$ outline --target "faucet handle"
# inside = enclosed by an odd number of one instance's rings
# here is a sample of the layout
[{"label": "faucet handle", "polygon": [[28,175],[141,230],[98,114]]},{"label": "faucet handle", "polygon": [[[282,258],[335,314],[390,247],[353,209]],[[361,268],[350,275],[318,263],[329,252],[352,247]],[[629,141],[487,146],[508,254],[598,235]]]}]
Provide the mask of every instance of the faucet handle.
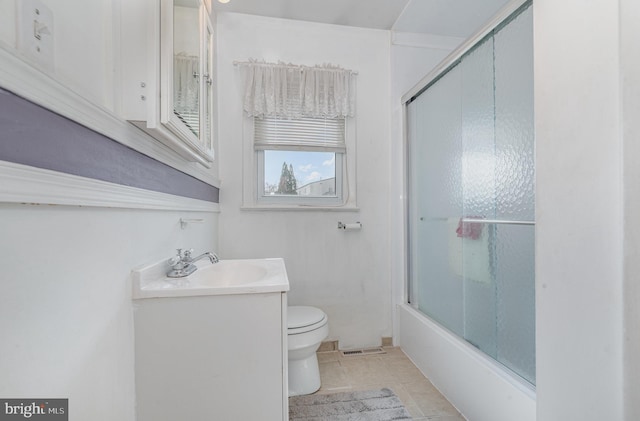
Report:
[{"label": "faucet handle", "polygon": [[192,254],[194,250],[193,249],[189,249],[184,251],[184,256],[183,256],[185,260],[187,260],[191,259],[191,254]]},{"label": "faucet handle", "polygon": [[177,255],[169,259],[168,263],[172,265],[172,266],[182,261],[183,257],[183,253],[181,248],[180,248],[176,249],[176,254]]}]

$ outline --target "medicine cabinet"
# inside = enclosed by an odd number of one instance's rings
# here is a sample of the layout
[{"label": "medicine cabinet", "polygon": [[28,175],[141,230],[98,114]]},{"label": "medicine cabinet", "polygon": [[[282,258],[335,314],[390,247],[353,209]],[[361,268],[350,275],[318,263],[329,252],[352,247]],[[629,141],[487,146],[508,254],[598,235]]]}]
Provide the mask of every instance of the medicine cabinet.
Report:
[{"label": "medicine cabinet", "polygon": [[121,41],[122,111],[123,117],[186,159],[210,167],[214,157],[213,143],[215,102],[214,97],[215,78],[214,71],[214,26],[209,10],[202,0],[162,0],[158,1],[122,0],[121,5]]}]

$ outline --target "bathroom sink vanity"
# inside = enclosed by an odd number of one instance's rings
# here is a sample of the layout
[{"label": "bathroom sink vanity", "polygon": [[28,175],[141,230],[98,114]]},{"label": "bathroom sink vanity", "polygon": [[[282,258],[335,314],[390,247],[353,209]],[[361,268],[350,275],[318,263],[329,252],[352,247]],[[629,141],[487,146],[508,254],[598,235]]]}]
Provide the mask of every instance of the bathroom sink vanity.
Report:
[{"label": "bathroom sink vanity", "polygon": [[165,278],[166,261],[132,271],[133,287],[135,336],[135,362],[137,413],[137,421],[214,420],[288,420],[287,381],[287,358],[286,295],[289,285],[283,259],[253,259],[249,260],[222,260],[218,263],[198,262],[199,270],[184,278]]}]

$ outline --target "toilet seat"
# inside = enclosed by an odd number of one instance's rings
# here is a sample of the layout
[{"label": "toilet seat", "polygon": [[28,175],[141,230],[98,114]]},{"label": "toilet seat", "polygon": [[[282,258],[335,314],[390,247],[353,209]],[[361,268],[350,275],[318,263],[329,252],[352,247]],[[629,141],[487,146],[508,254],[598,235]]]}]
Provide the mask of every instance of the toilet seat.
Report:
[{"label": "toilet seat", "polygon": [[297,334],[308,332],[318,329],[327,324],[327,316],[323,311],[314,307],[304,306],[290,306],[288,309],[287,319],[288,335]]}]

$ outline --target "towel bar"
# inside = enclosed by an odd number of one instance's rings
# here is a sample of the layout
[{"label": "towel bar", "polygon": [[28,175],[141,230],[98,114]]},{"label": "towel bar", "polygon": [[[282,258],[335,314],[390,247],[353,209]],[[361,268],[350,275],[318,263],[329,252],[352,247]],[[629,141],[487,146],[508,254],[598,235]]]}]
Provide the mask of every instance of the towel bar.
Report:
[{"label": "towel bar", "polygon": [[501,224],[522,225],[535,225],[535,221],[525,221],[507,220],[485,219],[463,218],[462,219],[463,222],[475,223],[492,224]]}]

